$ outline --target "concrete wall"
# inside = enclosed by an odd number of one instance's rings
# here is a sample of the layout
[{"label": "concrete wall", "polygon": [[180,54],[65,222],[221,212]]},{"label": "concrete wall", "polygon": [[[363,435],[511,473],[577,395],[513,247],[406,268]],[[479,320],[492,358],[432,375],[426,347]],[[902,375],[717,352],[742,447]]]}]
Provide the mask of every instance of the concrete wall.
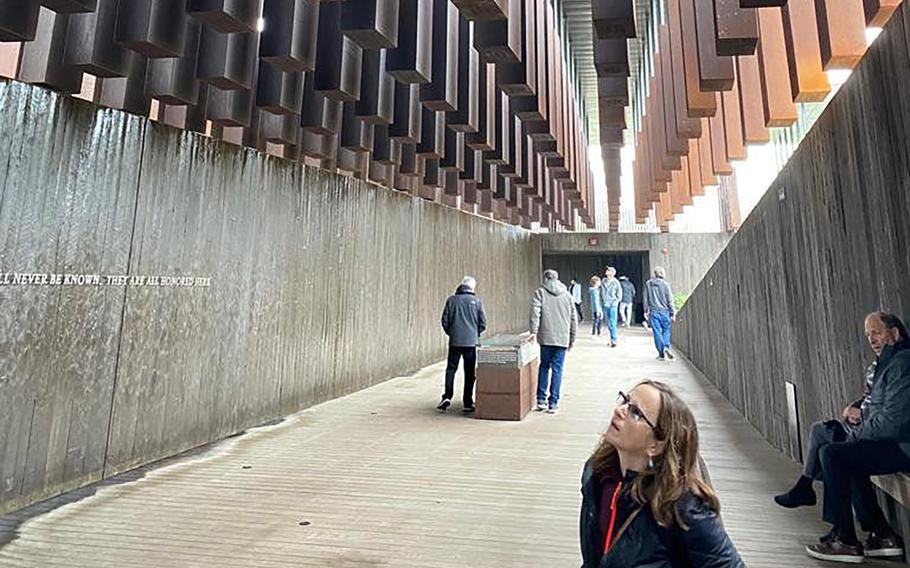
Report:
[{"label": "concrete wall", "polygon": [[904,3],[846,83],[682,310],[673,341],[775,446],[797,457],[801,442],[789,433],[785,380],[795,384],[803,447],[811,422],[835,415],[862,392],[862,371],[873,355],[865,344],[861,321],[867,312],[881,308],[906,316],[910,315],[910,202],[910,75],[907,71],[910,7]]},{"label": "concrete wall", "polygon": [[[284,161],[19,84],[0,82],[0,283],[0,361],[0,513],[231,434],[313,404],[357,390],[442,358],[446,343],[438,322],[443,303],[465,273],[477,276],[493,333],[526,328],[526,298],[538,281],[540,252],[530,233],[379,188]],[[56,274],[97,274],[100,285],[52,285]],[[185,287],[151,285],[151,276],[209,278]],[[22,273],[39,273],[34,284],[11,284]],[[136,277],[130,286],[107,275]]]},{"label": "concrete wall", "polygon": [[[687,293],[692,291],[730,240],[731,235],[727,233],[578,233],[553,233],[540,235],[542,254],[555,256],[580,254],[602,256],[607,256],[625,253],[646,253],[649,267],[662,266],[667,270],[668,280],[672,283],[674,292]],[[588,244],[590,238],[596,238],[599,244],[592,246]]]}]

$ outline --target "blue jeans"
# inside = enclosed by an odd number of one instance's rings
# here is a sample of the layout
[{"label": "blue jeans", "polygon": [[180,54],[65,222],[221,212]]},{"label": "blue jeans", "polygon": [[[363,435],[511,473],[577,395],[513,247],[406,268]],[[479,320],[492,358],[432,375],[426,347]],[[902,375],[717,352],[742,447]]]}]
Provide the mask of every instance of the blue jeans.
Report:
[{"label": "blue jeans", "polygon": [[649,315],[649,321],[655,345],[660,356],[663,356],[665,351],[671,347],[671,325],[669,311],[652,311]]},{"label": "blue jeans", "polygon": [[592,328],[592,335],[600,335],[601,331],[601,326],[603,318],[603,314],[598,312],[593,314],[592,319],[593,319]]},{"label": "blue jeans", "polygon": [[613,306],[604,306],[604,318],[607,324],[610,334],[611,343],[617,343],[617,329],[618,305]]},{"label": "blue jeans", "polygon": [[[548,407],[553,408],[557,407],[560,396],[560,391],[564,361],[567,348],[563,347],[541,345],[540,350],[540,360],[538,380],[537,399],[538,403],[548,402]],[[547,398],[548,384],[550,387],[549,401]],[[550,384],[550,372],[552,369],[552,384]]]}]

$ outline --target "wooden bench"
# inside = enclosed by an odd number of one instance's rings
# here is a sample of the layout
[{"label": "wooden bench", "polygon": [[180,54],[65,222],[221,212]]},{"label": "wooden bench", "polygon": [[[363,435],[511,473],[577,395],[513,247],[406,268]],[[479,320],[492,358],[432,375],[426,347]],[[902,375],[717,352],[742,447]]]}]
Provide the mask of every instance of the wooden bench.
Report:
[{"label": "wooden bench", "polygon": [[894,474],[875,476],[871,476],[872,483],[899,503],[905,507],[910,508],[910,474],[904,473],[896,473]]},{"label": "wooden bench", "polygon": [[[879,502],[886,517],[894,530],[903,538],[905,543],[910,541],[910,500],[910,474],[904,473],[896,473],[887,475],[871,476],[871,481],[879,490]],[[906,555],[903,564],[910,565]]]}]

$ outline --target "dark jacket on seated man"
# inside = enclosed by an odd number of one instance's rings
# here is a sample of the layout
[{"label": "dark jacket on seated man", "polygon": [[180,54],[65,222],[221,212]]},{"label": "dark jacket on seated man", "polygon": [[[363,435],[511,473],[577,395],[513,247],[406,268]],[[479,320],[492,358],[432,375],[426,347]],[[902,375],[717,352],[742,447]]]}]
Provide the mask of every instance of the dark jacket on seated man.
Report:
[{"label": "dark jacket on seated man", "polygon": [[893,345],[885,346],[878,360],[867,407],[862,420],[855,434],[855,439],[866,440],[892,440],[897,442],[904,453],[910,456],[910,342],[902,341]]}]

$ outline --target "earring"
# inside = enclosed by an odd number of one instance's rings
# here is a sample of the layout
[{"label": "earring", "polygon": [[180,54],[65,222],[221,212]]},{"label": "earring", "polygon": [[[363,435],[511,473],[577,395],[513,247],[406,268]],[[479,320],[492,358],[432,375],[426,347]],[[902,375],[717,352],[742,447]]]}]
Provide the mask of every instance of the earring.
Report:
[{"label": "earring", "polygon": [[651,469],[653,469],[655,465],[652,456],[649,456],[648,468]]}]

